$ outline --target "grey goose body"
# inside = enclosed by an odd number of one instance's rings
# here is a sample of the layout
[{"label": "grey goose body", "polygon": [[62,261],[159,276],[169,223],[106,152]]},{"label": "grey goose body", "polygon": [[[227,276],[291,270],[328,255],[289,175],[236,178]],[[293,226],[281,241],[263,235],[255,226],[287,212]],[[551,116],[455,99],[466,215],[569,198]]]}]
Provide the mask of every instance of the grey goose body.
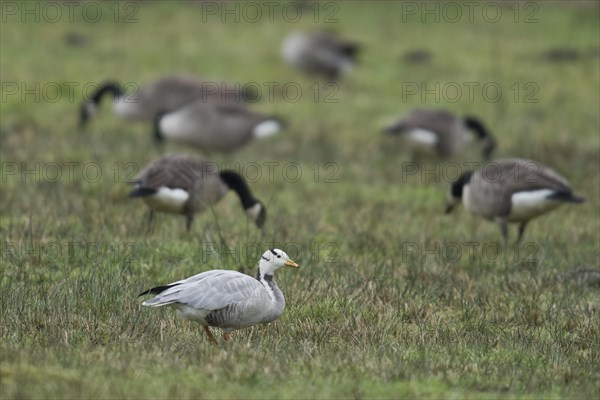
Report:
[{"label": "grey goose body", "polygon": [[334,81],[339,79],[350,70],[354,67],[359,47],[357,43],[344,40],[329,32],[323,31],[309,33],[303,32],[295,32],[291,34],[284,40],[281,51],[284,61],[303,72],[310,75],[314,74],[323,76],[328,79]]},{"label": "grey goose body", "polygon": [[281,121],[277,118],[261,114],[239,105],[229,104],[218,104],[202,102],[193,102],[181,108],[172,112],[158,115],[155,121],[154,134],[157,141],[169,140],[175,143],[194,147],[205,151],[230,152],[240,148],[253,139],[267,137],[278,133],[282,126]]},{"label": "grey goose body", "polygon": [[178,310],[183,318],[197,322],[204,326],[207,335],[212,343],[217,344],[208,326],[222,328],[225,333],[259,324],[265,324],[276,320],[283,312],[285,308],[285,298],[273,278],[275,271],[284,266],[297,268],[298,264],[291,260],[286,253],[278,249],[271,249],[264,253],[259,262],[256,277],[252,277],[233,270],[212,270],[163,286],[156,287],[142,292],[139,296],[151,294],[156,296],[143,302],[143,305],[153,307],[170,306]]},{"label": "grey goose body", "polygon": [[235,103],[242,104],[247,100],[255,98],[252,93],[246,93],[239,89],[223,82],[208,82],[194,76],[185,74],[165,76],[141,86],[129,94],[121,85],[115,82],[106,82],[99,87],[89,100],[83,103],[80,110],[80,125],[84,127],[97,112],[102,98],[108,95],[112,95],[113,105],[113,111],[120,117],[127,120],[153,121],[157,114],[176,110],[193,101],[202,101],[208,103]]},{"label": "grey goose body", "polygon": [[446,110],[425,108],[416,108],[385,129],[387,133],[400,136],[410,149],[414,156],[421,156],[437,158],[448,158],[458,155],[467,146],[474,136],[481,142],[483,158],[488,159],[495,147],[495,140],[481,121],[474,117],[467,117],[461,118]]},{"label": "grey goose body", "polygon": [[187,230],[191,229],[194,215],[202,212],[222,199],[229,190],[234,190],[237,194],[248,217],[259,227],[263,226],[266,216],[266,211],[263,204],[253,196],[243,177],[234,171],[219,171],[214,163],[209,162],[197,156],[182,154],[161,157],[153,161],[141,171],[135,183],[135,188],[128,196],[133,197],[142,197],[150,209],[150,223],[155,212],[160,212],[180,214],[187,216]]},{"label": "grey goose body", "polygon": [[574,195],[572,190],[567,180],[551,169],[537,162],[524,159],[500,159],[488,163],[475,172],[466,172],[455,182],[451,185],[447,212],[451,211],[454,205],[461,200],[464,207],[473,214],[498,223],[505,239],[508,239],[508,223],[519,223],[519,234],[518,241],[521,240],[527,223],[532,219],[548,212],[565,203],[582,203],[584,199]]}]

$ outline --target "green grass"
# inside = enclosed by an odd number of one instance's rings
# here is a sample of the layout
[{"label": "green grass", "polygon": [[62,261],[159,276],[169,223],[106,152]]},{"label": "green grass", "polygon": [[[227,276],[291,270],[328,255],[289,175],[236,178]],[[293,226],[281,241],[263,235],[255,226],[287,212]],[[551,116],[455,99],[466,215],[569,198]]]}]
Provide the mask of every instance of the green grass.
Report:
[{"label": "green grass", "polygon": [[[600,391],[600,295],[597,287],[565,281],[562,274],[577,267],[600,267],[600,181],[598,7],[596,2],[539,2],[534,22],[514,22],[512,10],[503,5],[500,22],[487,22],[476,11],[474,23],[420,22],[420,15],[404,17],[401,2],[340,2],[333,29],[364,44],[360,65],[340,84],[335,103],[314,102],[310,90],[315,80],[300,75],[279,60],[279,44],[288,31],[324,27],[309,17],[290,24],[278,14],[273,23],[223,23],[215,16],[202,23],[202,8],[191,3],[135,2],[137,23],[116,25],[106,3],[102,20],[90,24],[76,11],[74,21],[45,22],[8,15],[1,27],[0,71],[3,88],[0,121],[2,179],[0,229],[2,238],[0,397],[13,398],[591,398]],[[170,72],[191,72],[207,78],[244,82],[297,82],[304,90],[298,103],[285,102],[278,91],[273,102],[263,100],[252,107],[288,118],[288,129],[276,138],[251,144],[234,155],[210,155],[211,160],[229,166],[280,162],[271,180],[266,171],[251,188],[268,206],[267,228],[261,233],[246,221],[233,194],[196,220],[192,234],[185,233],[183,218],[159,215],[153,233],[145,235],[144,205],[126,198],[128,176],[160,154],[150,139],[150,126],[119,121],[105,104],[86,133],[77,129],[77,108],[83,96],[80,89],[51,102],[49,96],[6,92],[16,84],[66,87],[109,79],[141,83]],[[498,102],[487,101],[476,91],[474,101],[427,97],[425,104],[482,117],[501,144],[496,155],[533,158],[558,170],[588,202],[578,206],[566,206],[529,224],[523,245],[505,249],[496,257],[489,253],[500,240],[499,228],[458,209],[452,217],[442,215],[447,184],[440,174],[402,176],[403,163],[411,159],[396,142],[382,137],[378,129],[392,118],[424,103],[420,94],[402,97],[406,84],[442,85],[496,82],[504,91]],[[209,345],[199,325],[180,319],[172,309],[142,309],[136,294],[152,285],[162,284],[213,268],[234,268],[253,274],[258,254],[275,242],[301,264],[301,269],[281,271],[277,278],[289,305],[276,323],[236,332],[233,341],[216,348]],[[577,62],[549,63],[538,58],[544,50],[569,46],[583,54]],[[420,47],[434,54],[430,64],[411,65],[401,62],[403,52]],[[286,163],[298,164],[303,174],[295,183],[281,176]],[[83,47],[66,46],[64,36],[71,31],[89,38]],[[526,83],[536,84],[535,103],[524,102]],[[51,162],[60,165],[62,178],[53,179]],[[475,147],[457,162],[478,159]],[[522,91],[515,102],[510,86],[516,83]],[[23,163],[35,172],[22,177]],[[77,163],[70,178],[66,163]],[[165,151],[186,151],[173,145]]]}]

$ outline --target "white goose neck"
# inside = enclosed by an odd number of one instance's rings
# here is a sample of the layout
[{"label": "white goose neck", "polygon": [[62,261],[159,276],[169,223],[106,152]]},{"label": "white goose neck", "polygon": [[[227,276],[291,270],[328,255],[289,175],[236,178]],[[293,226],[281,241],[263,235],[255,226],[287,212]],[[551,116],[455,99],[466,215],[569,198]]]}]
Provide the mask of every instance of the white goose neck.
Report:
[{"label": "white goose neck", "polygon": [[273,276],[275,271],[277,268],[268,260],[263,257],[259,262],[258,269],[258,274],[262,276],[266,276],[268,275]]},{"label": "white goose neck", "polygon": [[274,278],[273,274],[265,274],[263,269],[262,271],[259,265],[257,273],[256,278],[265,288],[270,298],[273,303],[285,303],[282,292],[281,292],[273,278]]}]

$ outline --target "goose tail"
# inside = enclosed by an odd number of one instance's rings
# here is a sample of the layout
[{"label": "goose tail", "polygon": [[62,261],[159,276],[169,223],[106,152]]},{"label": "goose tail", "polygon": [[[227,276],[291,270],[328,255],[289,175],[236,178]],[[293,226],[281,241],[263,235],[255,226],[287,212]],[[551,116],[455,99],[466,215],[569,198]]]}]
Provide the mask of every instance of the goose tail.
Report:
[{"label": "goose tail", "polygon": [[581,203],[585,202],[585,198],[578,196],[568,192],[556,192],[551,195],[547,197],[551,199],[559,201],[574,203]]}]

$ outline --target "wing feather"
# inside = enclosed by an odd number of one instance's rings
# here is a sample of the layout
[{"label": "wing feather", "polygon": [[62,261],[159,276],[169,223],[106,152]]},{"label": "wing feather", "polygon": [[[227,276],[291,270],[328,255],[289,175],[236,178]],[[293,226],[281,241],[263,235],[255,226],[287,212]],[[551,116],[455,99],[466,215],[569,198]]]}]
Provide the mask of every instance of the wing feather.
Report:
[{"label": "wing feather", "polygon": [[455,115],[445,110],[440,109],[418,108],[413,110],[408,114],[402,118],[400,122],[405,130],[417,129],[418,128],[429,130],[436,133],[441,136],[447,136],[455,130],[460,128],[460,121]]},{"label": "wing feather", "polygon": [[551,169],[540,164],[534,161],[521,159],[501,159],[488,163],[480,172],[483,185],[496,185],[503,188],[504,193],[508,196],[518,192],[545,189],[555,190],[559,192],[572,192],[569,184],[564,178]]},{"label": "wing feather", "polygon": [[[163,157],[156,160],[149,165],[139,174],[138,185],[143,188],[157,189],[164,186],[174,189],[179,188],[187,191],[191,190],[195,182],[205,174],[210,173],[209,169],[211,164],[196,156],[186,155],[181,154]],[[215,174],[217,169],[213,167],[214,171]]]},{"label": "wing feather", "polygon": [[160,306],[178,303],[197,309],[202,309],[212,311],[221,309],[256,296],[264,288],[259,281],[249,276],[236,271],[222,270],[211,270],[177,282],[174,282],[170,288],[144,303],[144,305],[155,306]]}]

